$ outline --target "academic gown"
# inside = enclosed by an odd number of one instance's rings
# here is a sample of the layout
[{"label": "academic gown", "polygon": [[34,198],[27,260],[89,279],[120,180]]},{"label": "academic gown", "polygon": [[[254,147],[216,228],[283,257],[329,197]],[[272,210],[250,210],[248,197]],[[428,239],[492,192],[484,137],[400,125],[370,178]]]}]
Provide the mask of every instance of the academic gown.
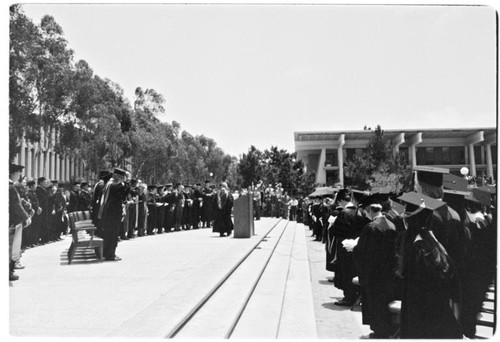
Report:
[{"label": "academic gown", "polygon": [[440,339],[449,338],[462,339],[462,329],[454,315],[450,300],[459,303],[461,296],[460,284],[452,262],[449,269],[444,275],[437,271],[432,261],[436,254],[436,247],[427,240],[417,238],[408,246],[405,252],[406,266],[403,275],[403,292],[401,312],[401,338],[410,339]]},{"label": "academic gown", "polygon": [[388,337],[390,324],[390,314],[388,309],[388,305],[393,299],[393,291],[396,263],[395,246],[395,242],[397,235],[396,229],[393,223],[383,216],[379,216],[365,226],[362,231],[357,244],[353,250],[353,254],[354,260],[358,269],[363,302],[362,309],[362,316],[363,324],[370,325],[371,329],[376,333]]},{"label": "academic gown", "polygon": [[215,220],[213,230],[214,233],[225,233],[230,234],[233,229],[233,223],[231,217],[231,210],[233,206],[233,195],[229,192],[223,192],[217,195],[216,200],[216,205]]}]

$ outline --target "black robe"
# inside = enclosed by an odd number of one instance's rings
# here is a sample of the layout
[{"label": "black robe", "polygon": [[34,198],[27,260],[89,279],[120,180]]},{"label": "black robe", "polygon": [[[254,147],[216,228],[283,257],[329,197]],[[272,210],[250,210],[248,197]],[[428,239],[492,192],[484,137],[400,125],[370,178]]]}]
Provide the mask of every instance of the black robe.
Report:
[{"label": "black robe", "polygon": [[396,265],[395,242],[397,235],[396,229],[393,223],[383,216],[379,216],[363,228],[357,244],[353,250],[353,255],[359,274],[359,280],[361,287],[363,304],[362,307],[362,314],[363,324],[369,325],[374,332],[388,338],[390,325],[390,314],[388,309],[388,305],[393,299],[393,290]]},{"label": "black robe", "polygon": [[405,244],[405,268],[403,274],[403,292],[401,312],[401,338],[420,339],[462,338],[462,328],[454,315],[450,300],[459,304],[461,296],[460,282],[452,262],[447,272],[438,272],[433,262],[437,252],[437,248],[430,238],[422,239],[415,239],[415,235],[408,235],[407,238],[411,240]]},{"label": "black robe", "polygon": [[222,234],[225,233],[230,234],[233,229],[233,223],[231,217],[231,212],[233,205],[233,195],[229,192],[222,192],[217,195],[216,200],[216,207],[215,220],[213,230],[214,233],[218,233]]}]

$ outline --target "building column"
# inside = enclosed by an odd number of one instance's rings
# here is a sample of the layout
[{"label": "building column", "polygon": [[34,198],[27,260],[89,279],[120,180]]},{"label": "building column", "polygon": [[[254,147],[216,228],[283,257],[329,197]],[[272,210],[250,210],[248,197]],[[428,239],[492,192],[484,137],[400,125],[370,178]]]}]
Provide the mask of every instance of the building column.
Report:
[{"label": "building column", "polygon": [[322,148],[320,156],[318,168],[317,167],[316,182],[318,184],[326,184],[326,173],[325,169],[326,153],[326,148]]},{"label": "building column", "polygon": [[23,140],[21,145],[21,149],[19,154],[17,155],[19,156],[18,161],[18,165],[21,165],[25,167],[25,174],[27,175],[28,170],[27,169],[27,165],[25,165],[25,160],[26,160],[25,156],[26,152],[24,140]]},{"label": "building column", "polygon": [[33,172],[33,166],[32,164],[34,149],[30,148],[28,148],[28,162],[26,166],[26,173],[24,174],[29,175],[34,177],[32,178],[36,178]]},{"label": "building column", "polygon": [[60,177],[60,158],[58,154],[56,153],[54,153],[55,165],[54,172],[54,176],[53,174],[54,179],[59,179]]},{"label": "building column", "polygon": [[405,142],[405,140],[404,136],[405,136],[404,132],[403,132],[398,135],[392,140],[393,148],[393,154],[396,155],[399,151],[399,146]]},{"label": "building column", "polygon": [[493,172],[493,164],[492,160],[491,145],[493,144],[486,144],[485,148],[486,150],[486,157],[487,171],[487,175],[489,178],[490,176],[493,182],[495,180],[495,176]]},{"label": "building column", "polygon": [[468,146],[468,156],[467,154],[467,147],[466,150],[466,158],[468,157],[468,163],[470,167],[470,175],[472,176],[476,176],[476,167],[475,160],[474,145],[484,141],[484,131],[478,131],[478,132],[471,135],[466,138],[466,143]]},{"label": "building column", "polygon": [[469,159],[470,175],[472,176],[476,176],[476,172],[475,155],[474,146],[473,144],[469,144],[468,147],[468,155]]},{"label": "building column", "polygon": [[422,143],[422,132],[418,132],[418,133],[409,138],[407,142],[409,147],[409,153],[411,161],[412,168],[416,166],[417,165],[416,150],[416,145]]},{"label": "building column", "polygon": [[343,159],[344,161],[343,154],[343,147],[345,143],[345,134],[341,134],[339,138],[338,157],[338,173],[339,181],[342,186],[344,186],[344,173],[343,166],[344,166]]}]

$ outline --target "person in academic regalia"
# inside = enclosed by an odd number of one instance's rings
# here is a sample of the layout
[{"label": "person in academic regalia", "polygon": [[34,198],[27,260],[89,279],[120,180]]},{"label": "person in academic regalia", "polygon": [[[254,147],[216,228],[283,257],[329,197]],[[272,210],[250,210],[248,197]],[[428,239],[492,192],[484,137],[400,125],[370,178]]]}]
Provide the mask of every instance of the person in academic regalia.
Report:
[{"label": "person in academic regalia", "polygon": [[79,206],[79,200],[80,194],[79,196],[80,190],[80,182],[74,182],[72,188],[69,192],[69,203],[67,207],[67,212],[69,213],[77,211]]},{"label": "person in academic regalia", "polygon": [[185,205],[184,192],[184,187],[182,184],[178,183],[175,188],[173,192],[175,196],[175,209],[174,213],[175,221],[175,225],[174,230],[176,231],[180,231],[182,223],[183,211]]},{"label": "person in academic regalia", "polygon": [[[354,262],[352,253],[344,248],[342,242],[347,239],[352,240],[357,239],[360,235],[363,227],[368,223],[368,219],[362,214],[355,203],[356,202],[354,194],[352,198],[347,189],[343,189],[339,191],[337,199],[343,209],[340,211],[332,227],[332,233],[334,237],[334,244],[332,252],[334,254],[333,267],[335,273],[334,280],[334,286],[343,291],[344,297],[333,304],[343,306],[352,306],[355,302],[358,296],[358,288],[352,284],[352,279],[357,276],[357,270]],[[357,192],[356,196],[360,196]]]},{"label": "person in academic regalia", "polygon": [[92,197],[92,202],[91,215],[92,223],[96,226],[96,230],[95,235],[102,238],[102,229],[100,225],[100,220],[98,217],[102,195],[102,193],[107,182],[108,182],[112,175],[108,170],[101,171],[99,176],[100,180],[95,184]]},{"label": "person in academic regalia", "polygon": [[147,223],[148,212],[147,197],[145,190],[147,186],[144,182],[139,182],[137,187],[138,191],[137,196],[138,200],[137,211],[137,226],[138,236],[144,236]]},{"label": "person in academic regalia", "polygon": [[[157,216],[156,195],[156,189],[157,189],[156,185],[149,185],[148,187],[147,202],[148,211],[147,228],[147,235],[153,235],[154,230],[156,227]],[[139,231],[139,236],[141,236],[140,233]]]},{"label": "person in academic regalia", "polygon": [[214,233],[219,233],[222,238],[226,233],[226,236],[230,236],[232,232],[233,228],[233,223],[231,217],[231,211],[233,207],[234,200],[226,182],[222,182],[216,198],[216,208],[214,225],[213,230]]},{"label": "person in academic regalia", "polygon": [[191,225],[191,214],[193,203],[192,195],[191,190],[191,185],[189,184],[185,184],[184,187],[184,206],[182,216],[182,226],[184,230],[188,230],[192,228]]},{"label": "person in academic regalia", "polygon": [[118,168],[116,168],[113,173],[112,179],[108,181],[103,191],[101,205],[98,216],[101,221],[101,226],[103,231],[104,257],[106,261],[117,261],[121,260],[115,253],[118,242],[119,231],[122,223],[123,205],[130,190],[130,186],[126,175],[126,171]]},{"label": "person in academic regalia", "polygon": [[397,235],[396,226],[382,214],[382,203],[388,200],[388,194],[384,195],[373,194],[367,197],[363,202],[365,214],[370,221],[362,230],[358,241],[353,250],[353,257],[359,273],[359,282],[361,287],[362,301],[362,323],[369,326],[373,332],[369,336],[373,338],[389,338],[391,331],[391,318],[388,306],[393,299],[396,263],[395,242]]},{"label": "person in academic regalia", "polygon": [[165,187],[164,199],[165,213],[164,224],[165,232],[171,232],[175,225],[175,210],[177,198],[173,191],[173,183],[167,183]]},{"label": "person in academic regalia", "polygon": [[163,230],[165,223],[166,210],[165,195],[165,191],[167,188],[167,186],[158,184],[157,186],[156,201],[156,219],[155,228],[157,229],[156,233],[160,234],[164,231]]},{"label": "person in academic regalia", "polygon": [[41,212],[40,214],[33,217],[33,223],[31,223],[35,225],[35,234],[34,238],[35,244],[45,243],[44,236],[46,236],[48,220],[48,214],[47,216],[48,209],[47,204],[48,196],[47,192],[48,182],[45,177],[39,177],[37,180],[37,184],[35,192]]},{"label": "person in academic regalia", "polygon": [[42,209],[39,203],[36,192],[36,181],[32,180],[27,182],[28,192],[27,196],[31,204],[34,211],[34,214],[32,218],[32,224],[30,225],[31,233],[27,237],[26,245],[31,247],[37,245],[39,242],[39,227],[38,223],[39,221],[38,217],[42,214]]},{"label": "person in academic regalia", "polygon": [[130,179],[130,189],[127,198],[126,211],[126,215],[122,226],[121,235],[121,240],[130,239],[135,237],[135,231],[137,228],[137,218],[138,202],[138,198],[137,179]]},{"label": "person in academic regalia", "polygon": [[202,190],[202,196],[201,219],[201,224],[202,228],[210,227],[209,212],[209,203],[210,199],[209,198],[212,192],[209,185],[209,181],[207,180],[206,179],[204,188]]},{"label": "person in academic regalia", "polygon": [[476,327],[477,317],[482,308],[482,305],[490,284],[496,279],[497,242],[496,221],[496,210],[493,210],[495,217],[490,217],[484,209],[490,206],[491,202],[489,193],[481,194],[481,189],[473,189],[472,196],[465,197],[466,203],[466,214],[465,223],[471,234],[471,241],[465,266],[465,271],[462,278],[463,290],[463,302],[460,319],[466,337],[472,339],[476,337]]},{"label": "person in academic regalia", "polygon": [[401,323],[400,328],[401,338],[410,339],[442,339],[447,338],[462,339],[462,329],[458,319],[461,296],[460,282],[458,278],[454,264],[446,250],[433,233],[435,227],[441,224],[433,213],[446,205],[445,203],[420,193],[411,192],[403,194],[399,199],[407,204],[404,216],[407,228],[398,262],[398,275],[403,279],[403,289],[401,305]]},{"label": "person in academic regalia", "polygon": [[77,211],[90,211],[91,206],[92,202],[92,196],[89,191],[89,186],[88,182],[81,182],[80,186],[81,188],[79,193],[79,197],[78,202]]},{"label": "person in academic regalia", "polygon": [[194,188],[192,192],[192,200],[193,200],[191,212],[191,222],[193,229],[198,229],[200,224],[203,201],[203,196],[201,188],[201,183],[196,183]]}]

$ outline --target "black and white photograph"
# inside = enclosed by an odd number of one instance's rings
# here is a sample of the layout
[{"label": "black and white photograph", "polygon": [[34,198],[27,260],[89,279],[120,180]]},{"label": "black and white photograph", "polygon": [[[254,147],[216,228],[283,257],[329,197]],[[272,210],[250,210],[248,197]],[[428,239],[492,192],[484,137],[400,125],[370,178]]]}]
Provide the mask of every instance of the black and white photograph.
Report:
[{"label": "black and white photograph", "polygon": [[302,340],[415,339],[492,339],[496,332],[498,126],[498,5],[471,1],[411,3],[259,2],[39,2],[4,4],[4,69],[7,79],[3,94],[9,117],[3,150],[9,159],[8,265],[9,283],[5,286],[2,337],[9,339],[298,339]]}]

